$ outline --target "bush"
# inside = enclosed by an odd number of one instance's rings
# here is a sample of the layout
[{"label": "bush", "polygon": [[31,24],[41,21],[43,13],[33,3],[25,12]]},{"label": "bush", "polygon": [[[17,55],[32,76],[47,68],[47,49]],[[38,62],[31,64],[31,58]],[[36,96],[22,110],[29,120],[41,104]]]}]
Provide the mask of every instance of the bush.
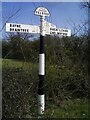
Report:
[{"label": "bush", "polygon": [[[38,79],[37,70],[37,66],[33,66],[35,67],[30,68],[31,70],[30,71],[21,67],[20,68],[16,67],[18,68],[3,68],[3,89],[2,87],[3,95],[3,117],[9,118],[20,117],[18,118],[25,117],[26,117],[26,115],[31,113],[31,116],[33,116],[33,109],[36,105],[37,108],[37,95]],[[32,75],[35,74],[34,76]]]},{"label": "bush", "polygon": [[[66,37],[62,38],[46,36],[45,39],[46,62],[46,69],[45,82],[46,100],[46,104],[51,103],[56,105],[60,105],[61,101],[73,98],[84,98],[88,97],[88,92],[89,88],[88,84],[87,59],[88,57],[86,53],[88,51],[87,46],[87,37],[84,38],[80,37],[69,37],[71,38]],[[30,116],[34,116],[33,112],[37,106],[37,92],[39,79],[38,76],[38,64],[39,44],[39,40],[33,41],[25,40],[23,39],[19,36],[12,36],[9,42],[5,43],[3,41],[3,57],[8,56],[5,58],[11,58],[19,60],[21,60],[26,64],[22,64],[20,67],[20,61],[18,65],[17,64],[13,65],[14,63],[15,62],[10,62],[12,64],[8,65],[9,61],[8,63],[7,61],[7,68],[6,66],[5,68],[6,64],[3,64],[3,116],[9,117],[13,117],[17,116],[22,117],[26,116],[28,113]],[[11,53],[7,55],[7,50],[9,53],[9,49],[12,49]],[[37,113],[37,111],[34,112]]]}]

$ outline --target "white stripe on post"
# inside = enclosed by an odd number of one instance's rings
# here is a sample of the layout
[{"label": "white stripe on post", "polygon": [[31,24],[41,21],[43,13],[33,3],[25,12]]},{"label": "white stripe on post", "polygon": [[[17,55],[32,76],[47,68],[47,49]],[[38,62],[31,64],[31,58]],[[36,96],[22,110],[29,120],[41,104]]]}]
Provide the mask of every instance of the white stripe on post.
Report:
[{"label": "white stripe on post", "polygon": [[38,110],[39,114],[43,114],[45,106],[45,101],[44,97],[46,96],[43,95],[38,95],[38,104],[39,110],[38,108],[39,112]]},{"label": "white stripe on post", "polygon": [[44,54],[39,54],[39,75],[45,75],[45,54],[43,53]]},{"label": "white stripe on post", "polygon": [[43,36],[45,36],[45,16],[41,16],[40,19],[41,23],[40,30],[40,34]]}]

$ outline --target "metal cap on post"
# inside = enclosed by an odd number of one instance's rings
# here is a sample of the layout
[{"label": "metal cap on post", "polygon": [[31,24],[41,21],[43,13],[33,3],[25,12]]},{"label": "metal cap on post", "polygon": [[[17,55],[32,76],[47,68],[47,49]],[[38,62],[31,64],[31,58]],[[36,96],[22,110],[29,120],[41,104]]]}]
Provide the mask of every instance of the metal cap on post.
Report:
[{"label": "metal cap on post", "polygon": [[45,29],[45,17],[50,15],[49,11],[45,8],[43,7],[38,7],[35,11],[35,15],[41,16],[40,17],[40,24],[41,22],[40,29],[40,45],[39,60],[39,80],[38,95],[38,112],[41,116],[44,112],[45,106],[45,97],[44,93],[45,95],[44,90],[44,82],[45,68],[45,58],[44,47],[44,43]]},{"label": "metal cap on post", "polygon": [[50,14],[48,10],[44,7],[39,7],[35,10],[34,14],[35,12],[35,15],[42,16],[50,16]]}]

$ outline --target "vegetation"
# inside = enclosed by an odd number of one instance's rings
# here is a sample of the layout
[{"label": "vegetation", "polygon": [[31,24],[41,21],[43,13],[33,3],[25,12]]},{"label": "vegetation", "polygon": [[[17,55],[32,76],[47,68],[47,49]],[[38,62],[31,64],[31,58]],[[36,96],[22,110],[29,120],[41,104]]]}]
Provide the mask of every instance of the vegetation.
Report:
[{"label": "vegetation", "polygon": [[[37,117],[37,107],[38,109],[37,102],[37,98],[38,80],[38,65],[36,64],[37,65],[30,63],[25,63],[20,61],[5,59],[3,61],[3,116],[9,118],[14,118],[18,117],[20,118]],[[69,92],[65,89],[67,85],[67,83],[65,80],[66,84],[65,83],[61,81],[58,87],[58,82],[54,75],[52,76],[52,71],[53,73],[56,71],[53,69],[46,78],[45,84],[46,94],[46,106],[45,117],[62,118],[72,118],[70,117],[79,118],[86,118],[88,115],[88,101],[86,97],[76,97],[72,96],[74,90],[73,90]],[[55,91],[55,93],[53,93],[56,89],[58,92],[57,96]],[[51,69],[52,65],[48,68]],[[68,81],[69,85],[70,84],[69,82],[71,81]],[[49,76],[50,79],[48,79],[48,77]],[[78,82],[80,82],[79,80]],[[78,84],[77,82],[76,84]],[[54,76],[54,79],[53,77]]]},{"label": "vegetation", "polygon": [[[46,100],[46,107],[47,105],[44,117],[61,118],[87,118],[88,116],[88,100],[87,102],[89,88],[88,83],[87,60],[88,56],[87,51],[88,51],[87,42],[88,41],[87,36],[83,37],[73,37],[73,36],[69,38],[67,37],[59,38],[55,36],[51,37],[46,35],[45,40],[46,64],[45,86]],[[2,60],[3,66],[3,117],[7,117],[14,118],[12,117],[27,118],[36,117],[38,116],[37,111],[37,97],[38,81],[39,83],[38,76],[38,64],[39,44],[39,40],[34,41],[30,41],[26,39],[23,39],[20,34],[16,34],[18,35],[10,35],[9,37],[9,41],[6,41],[2,42],[2,50],[3,62]],[[7,58],[9,59],[4,59]]]}]

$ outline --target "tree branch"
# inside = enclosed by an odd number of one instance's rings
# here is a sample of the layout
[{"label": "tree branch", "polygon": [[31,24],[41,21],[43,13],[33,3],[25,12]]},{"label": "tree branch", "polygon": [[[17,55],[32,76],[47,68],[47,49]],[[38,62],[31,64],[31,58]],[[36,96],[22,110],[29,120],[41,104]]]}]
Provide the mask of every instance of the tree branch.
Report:
[{"label": "tree branch", "polygon": [[8,17],[6,21],[2,27],[2,30],[1,28],[0,33],[4,28],[6,24],[6,22],[7,22],[17,14],[20,10],[19,8],[17,11],[10,16]]}]

